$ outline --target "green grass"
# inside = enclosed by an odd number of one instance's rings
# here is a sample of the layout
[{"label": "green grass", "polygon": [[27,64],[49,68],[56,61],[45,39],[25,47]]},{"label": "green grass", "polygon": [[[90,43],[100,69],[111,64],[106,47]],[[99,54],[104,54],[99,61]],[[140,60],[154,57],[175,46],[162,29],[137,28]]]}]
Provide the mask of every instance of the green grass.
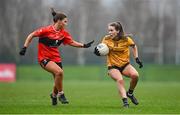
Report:
[{"label": "green grass", "polygon": [[[143,69],[136,68],[140,75],[140,80],[143,81],[154,81],[158,82],[165,81],[172,81],[170,82],[176,81],[180,81],[180,76],[179,78],[180,72],[180,66],[170,65],[147,65],[145,64]],[[64,66],[64,71],[65,79],[68,80],[109,80],[107,76],[107,69],[105,65],[100,65],[98,66]],[[39,65],[35,65],[33,66],[18,66],[17,71],[17,79],[20,80],[34,80],[39,81],[46,80],[51,80],[51,74],[50,74],[42,69]],[[135,67],[137,67],[136,65]]]},{"label": "green grass", "polygon": [[[8,113],[13,114],[27,114],[31,113],[48,114],[52,113],[57,114],[68,114],[72,113],[77,114],[117,114],[174,114],[172,113],[180,114],[180,94],[179,90],[180,86],[180,76],[180,66],[168,65],[145,65],[143,69],[137,69],[140,75],[140,81],[137,88],[135,93],[140,102],[139,106],[136,106],[130,103],[130,109],[123,109],[121,99],[118,94],[116,84],[107,75],[107,71],[105,65],[95,66],[64,66],[64,87],[65,93],[69,100],[71,104],[67,105],[58,104],[56,107],[51,106],[49,95],[52,89],[53,83],[52,75],[44,71],[40,66],[36,65],[37,66],[17,66],[17,82],[13,83],[0,83],[0,114],[4,114]],[[126,88],[128,88],[129,81],[126,77]]]},{"label": "green grass", "polygon": [[0,85],[0,114],[11,113],[21,114],[36,113],[47,114],[54,113],[59,114],[57,113],[65,114],[72,113],[79,114],[83,113],[84,114],[127,114],[147,114],[145,113],[152,114],[169,114],[176,113],[180,114],[180,94],[179,90],[180,84],[177,82],[140,82],[136,90],[136,95],[140,102],[140,103],[137,107],[130,102],[130,109],[125,109],[121,107],[122,103],[119,96],[117,91],[116,84],[112,81],[79,81],[71,80],[64,81],[65,91],[66,95],[70,101],[70,105],[63,105],[59,103],[57,106],[53,107],[50,101],[49,94],[53,85],[52,80],[48,81],[43,81],[39,82],[31,81],[19,81],[15,83],[8,84],[2,83]]},{"label": "green grass", "polygon": [[139,72],[141,77],[142,77],[141,80],[148,81],[180,81],[180,76],[179,78],[180,72],[180,65],[145,65],[143,69],[138,69]]},{"label": "green grass", "polygon": [[[64,75],[66,80],[94,80],[105,79],[104,76],[106,74],[105,71],[106,67],[104,66],[65,66],[63,67],[64,71]],[[44,81],[51,80],[52,76],[52,75],[42,69],[40,66],[36,65],[34,66],[18,66],[17,71],[17,79],[20,80],[34,80],[39,81],[43,80]]]}]

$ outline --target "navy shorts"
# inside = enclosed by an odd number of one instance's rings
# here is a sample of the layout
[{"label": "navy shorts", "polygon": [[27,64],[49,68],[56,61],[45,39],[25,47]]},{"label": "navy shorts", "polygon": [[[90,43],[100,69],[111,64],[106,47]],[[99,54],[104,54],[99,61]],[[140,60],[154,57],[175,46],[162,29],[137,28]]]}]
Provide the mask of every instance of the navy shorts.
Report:
[{"label": "navy shorts", "polygon": [[[52,61],[49,59],[43,59],[40,63],[41,67],[43,64],[43,67],[47,67],[45,66],[50,62],[48,61]],[[61,62],[55,62],[62,70],[63,67]]]},{"label": "navy shorts", "polygon": [[115,69],[119,70],[121,73],[122,73],[126,66],[130,64],[128,63],[125,64],[125,65],[121,67],[115,66],[108,66],[108,70]]}]

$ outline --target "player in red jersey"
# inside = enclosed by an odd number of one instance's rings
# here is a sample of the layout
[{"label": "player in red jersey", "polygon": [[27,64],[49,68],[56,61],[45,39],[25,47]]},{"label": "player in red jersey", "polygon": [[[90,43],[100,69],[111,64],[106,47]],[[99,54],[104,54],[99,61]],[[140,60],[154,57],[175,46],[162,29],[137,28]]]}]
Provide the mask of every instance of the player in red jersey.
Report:
[{"label": "player in red jersey", "polygon": [[89,48],[94,41],[94,40],[86,44],[83,44],[76,41],[72,39],[71,35],[69,33],[65,28],[68,22],[67,17],[64,13],[56,13],[53,8],[52,11],[52,12],[54,24],[44,27],[40,28],[29,34],[25,41],[24,46],[19,53],[21,54],[19,55],[25,55],[26,50],[29,45],[34,37],[38,37],[39,38],[38,49],[38,61],[42,68],[49,72],[53,74],[54,78],[54,85],[52,93],[50,96],[52,100],[52,105],[57,105],[57,98],[59,98],[59,101],[63,104],[67,104],[69,103],[64,94],[63,89],[63,70],[61,60],[62,62],[61,57],[59,53],[58,48],[63,42],[64,45],[68,45],[80,48]]}]

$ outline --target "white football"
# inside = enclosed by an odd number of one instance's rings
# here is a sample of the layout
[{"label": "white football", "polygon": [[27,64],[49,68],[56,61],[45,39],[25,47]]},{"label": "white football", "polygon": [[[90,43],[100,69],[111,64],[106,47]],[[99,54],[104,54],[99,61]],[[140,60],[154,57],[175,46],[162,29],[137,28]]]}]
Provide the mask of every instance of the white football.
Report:
[{"label": "white football", "polygon": [[96,46],[96,47],[99,52],[101,56],[105,56],[109,53],[109,49],[107,45],[103,43],[101,43]]}]

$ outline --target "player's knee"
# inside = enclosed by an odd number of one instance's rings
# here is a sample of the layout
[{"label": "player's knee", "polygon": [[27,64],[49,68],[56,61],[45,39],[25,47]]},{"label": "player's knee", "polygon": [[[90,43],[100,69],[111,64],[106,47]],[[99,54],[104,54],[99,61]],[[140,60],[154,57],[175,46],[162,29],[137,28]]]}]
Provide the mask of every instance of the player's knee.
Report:
[{"label": "player's knee", "polygon": [[54,74],[56,75],[54,76],[63,76],[63,70],[59,69],[57,70],[56,70]]},{"label": "player's knee", "polygon": [[129,76],[133,79],[136,80],[138,80],[139,76],[139,74],[137,73],[133,73]]}]

